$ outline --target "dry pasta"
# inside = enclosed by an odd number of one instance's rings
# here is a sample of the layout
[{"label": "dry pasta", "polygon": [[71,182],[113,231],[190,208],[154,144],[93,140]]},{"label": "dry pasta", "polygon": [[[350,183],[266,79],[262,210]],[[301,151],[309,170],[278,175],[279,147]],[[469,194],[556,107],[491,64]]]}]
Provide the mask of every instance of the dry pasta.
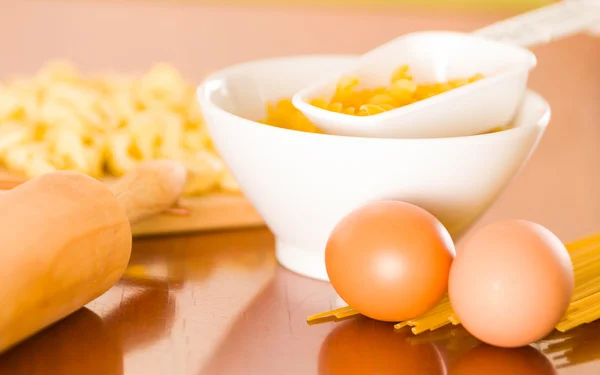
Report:
[{"label": "dry pasta", "polygon": [[[392,74],[390,86],[384,87],[359,89],[359,79],[355,77],[345,77],[338,82],[336,90],[331,99],[319,98],[312,99],[310,103],[317,107],[336,112],[359,116],[366,116],[380,113],[425,99],[479,80],[484,77],[480,73],[466,79],[457,79],[442,83],[425,83],[417,84],[409,73],[409,66],[401,66]],[[295,107],[290,98],[283,98],[266,104],[266,117],[258,121],[264,124],[287,129],[315,133],[324,133]],[[506,127],[497,127],[489,132],[504,131]]]},{"label": "dry pasta", "polygon": [[399,67],[393,72],[388,86],[372,88],[361,88],[359,79],[355,77],[343,77],[338,83],[333,97],[329,99],[317,98],[310,100],[310,104],[320,108],[335,112],[358,116],[367,116],[385,112],[397,108],[440,94],[482,79],[484,75],[476,74],[468,78],[456,79],[441,83],[416,83],[409,71],[409,66],[405,65]]},{"label": "dry pasta", "polygon": [[268,125],[287,129],[313,133],[322,133],[322,131],[309,120],[298,110],[294,106],[290,98],[284,98],[272,103],[267,103],[266,108],[266,117],[258,122]]},{"label": "dry pasta", "polygon": [[[584,324],[600,319],[600,233],[574,242],[566,246],[572,259],[575,277],[575,288],[571,302],[565,314],[556,326],[556,331],[565,332]],[[459,325],[460,321],[452,309],[449,299],[445,297],[438,305],[424,315],[414,319],[397,323],[393,328],[400,329],[409,326],[414,334],[419,334],[426,331],[433,331],[449,324]],[[314,315],[306,319],[310,322],[330,317],[338,318],[338,315],[345,317],[360,314],[349,306],[335,310]]]},{"label": "dry pasta", "polygon": [[188,195],[198,195],[220,190],[239,192],[239,187],[213,148],[196,100],[193,88],[174,67],[164,63],[156,64],[143,74],[133,75],[115,74],[83,75],[69,62],[54,62],[45,66],[33,76],[8,79],[0,84],[0,165],[31,178],[55,170],[74,170],[99,178],[122,175],[133,168],[140,162],[153,159],[179,160],[187,166],[189,178],[184,192]]}]

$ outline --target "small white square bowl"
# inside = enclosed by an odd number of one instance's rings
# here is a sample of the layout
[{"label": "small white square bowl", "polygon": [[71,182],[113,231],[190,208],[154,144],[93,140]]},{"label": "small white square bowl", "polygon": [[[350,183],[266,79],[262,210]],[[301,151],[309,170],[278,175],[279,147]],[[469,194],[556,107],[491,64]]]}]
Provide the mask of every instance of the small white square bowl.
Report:
[{"label": "small white square bowl", "polygon": [[[293,104],[326,133],[340,135],[368,137],[413,138],[437,138],[480,134],[511,122],[519,106],[526,87],[529,73],[537,64],[536,56],[527,49],[482,38],[471,34],[447,31],[427,31],[407,34],[391,41],[362,56],[349,67],[339,67],[331,74],[310,83],[293,96]],[[445,82],[449,80],[470,77],[479,72],[486,77],[481,80],[412,104],[379,114],[361,117],[338,113],[322,109],[308,103],[313,98],[331,98],[340,78],[344,76],[357,76],[366,87],[388,85],[392,72],[400,65],[408,65],[416,82]]]}]

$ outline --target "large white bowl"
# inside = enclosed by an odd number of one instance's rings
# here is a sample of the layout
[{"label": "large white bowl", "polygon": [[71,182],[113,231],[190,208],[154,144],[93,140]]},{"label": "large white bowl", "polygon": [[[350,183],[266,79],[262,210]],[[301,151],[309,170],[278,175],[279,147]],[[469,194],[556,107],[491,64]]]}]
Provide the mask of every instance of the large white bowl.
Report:
[{"label": "large white bowl", "polygon": [[351,66],[356,56],[302,56],[255,61],[228,68],[212,75],[198,88],[198,98],[215,146],[248,198],[276,236],[276,255],[282,265],[300,274],[328,281],[324,260],[324,248],[331,230],[338,221],[352,210],[374,200],[391,199],[411,202],[428,210],[439,218],[456,240],[493,201],[521,168],[535,148],[550,119],[550,108],[543,98],[532,92],[527,93],[512,129],[495,133],[463,137],[415,139],[365,138],[306,133],[268,126],[254,122],[265,115],[265,102],[291,96],[307,83],[321,78],[334,71]]}]

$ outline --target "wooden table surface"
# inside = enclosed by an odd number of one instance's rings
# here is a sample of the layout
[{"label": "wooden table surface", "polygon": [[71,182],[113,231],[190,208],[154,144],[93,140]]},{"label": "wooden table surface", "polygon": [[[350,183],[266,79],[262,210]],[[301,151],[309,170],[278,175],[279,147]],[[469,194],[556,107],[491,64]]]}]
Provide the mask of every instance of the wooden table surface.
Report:
[{"label": "wooden table surface", "polygon": [[[589,325],[529,348],[504,350],[479,345],[460,327],[414,337],[410,332],[394,333],[391,325],[360,319],[310,326],[305,323],[306,316],[330,308],[337,297],[328,284],[304,278],[279,267],[274,257],[274,238],[266,228],[259,229],[140,239],[135,241],[130,265],[122,281],[83,309],[0,356],[0,374],[146,374],[410,374],[600,374],[600,323]],[[51,57],[69,57],[86,69],[106,68],[141,69],[156,61],[171,61],[191,79],[198,80],[207,72],[232,63],[269,56],[302,53],[358,53],[402,33],[415,29],[440,28],[470,30],[509,14],[427,12],[416,9],[382,10],[323,8],[289,10],[285,7],[176,5],[163,2],[143,6],[140,2],[48,1],[37,0],[1,4],[0,18],[1,74],[30,73]],[[544,95],[552,105],[554,119],[528,165],[476,226],[501,218],[524,218],[542,223],[566,241],[600,230],[600,39],[582,35],[535,49],[540,61],[531,78],[531,87]],[[348,32],[358,33],[349,39]]]}]

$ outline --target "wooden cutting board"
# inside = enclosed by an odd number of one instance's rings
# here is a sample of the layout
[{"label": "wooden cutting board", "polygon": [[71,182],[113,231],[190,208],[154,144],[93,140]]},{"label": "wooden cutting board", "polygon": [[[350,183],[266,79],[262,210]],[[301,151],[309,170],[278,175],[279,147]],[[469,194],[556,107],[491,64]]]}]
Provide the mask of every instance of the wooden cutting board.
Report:
[{"label": "wooden cutting board", "polygon": [[[162,214],[152,217],[134,225],[132,229],[135,237],[202,231],[229,229],[260,226],[264,225],[264,221],[242,194],[232,194],[220,193],[197,197],[186,197],[181,199],[181,205],[189,209],[189,215]],[[19,183],[23,182],[24,178],[0,168],[0,190],[6,190]]]}]

